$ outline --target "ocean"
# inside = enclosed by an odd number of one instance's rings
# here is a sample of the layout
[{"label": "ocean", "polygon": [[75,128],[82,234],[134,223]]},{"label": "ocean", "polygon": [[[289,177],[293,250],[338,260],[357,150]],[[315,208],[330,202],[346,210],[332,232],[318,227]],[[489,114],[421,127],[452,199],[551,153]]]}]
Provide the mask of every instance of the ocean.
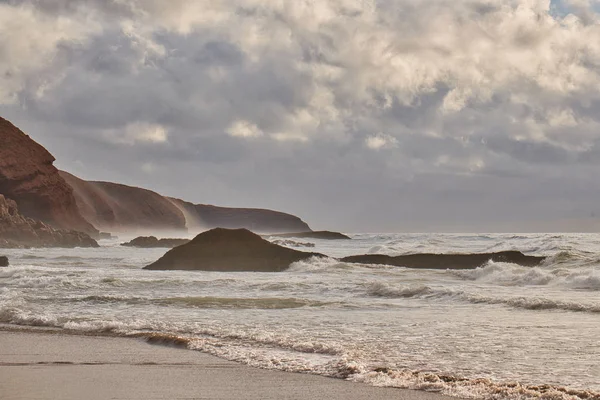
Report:
[{"label": "ocean", "polygon": [[493,261],[475,270],[417,270],[391,266],[344,264],[332,258],[293,263],[288,271],[276,273],[177,271],[148,271],[140,269],[163,255],[167,249],[140,249],[119,246],[126,239],[101,241],[99,249],[40,249],[2,250],[10,259],[12,266],[0,269],[0,324],[52,328],[95,334],[148,337],[151,342],[186,346],[191,351],[201,351],[256,367],[331,376],[372,385],[435,391],[457,397],[500,399],[600,399],[600,234],[360,234],[352,234],[352,240],[294,239],[298,242],[315,244],[310,250],[336,257],[358,254],[473,253],[518,250],[526,254],[549,256],[542,266],[531,268]]}]

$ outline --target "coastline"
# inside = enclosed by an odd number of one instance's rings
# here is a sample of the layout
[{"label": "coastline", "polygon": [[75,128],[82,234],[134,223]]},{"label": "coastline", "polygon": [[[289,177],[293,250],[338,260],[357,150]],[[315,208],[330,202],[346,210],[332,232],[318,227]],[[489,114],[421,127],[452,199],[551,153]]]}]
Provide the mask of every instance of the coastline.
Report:
[{"label": "coastline", "polygon": [[98,335],[98,336],[74,334],[58,330],[22,329],[8,325],[0,326],[0,391],[2,399],[133,399],[319,399],[345,400],[362,399],[448,400],[453,398],[434,393],[393,388],[374,387],[369,385],[315,375],[260,369],[229,361],[201,352],[170,346],[150,344],[141,339]]}]

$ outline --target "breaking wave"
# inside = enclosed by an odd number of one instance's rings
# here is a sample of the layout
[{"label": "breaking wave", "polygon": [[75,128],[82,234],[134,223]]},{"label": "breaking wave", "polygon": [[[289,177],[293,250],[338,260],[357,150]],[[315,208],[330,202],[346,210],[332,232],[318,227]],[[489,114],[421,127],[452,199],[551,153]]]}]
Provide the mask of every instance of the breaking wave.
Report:
[{"label": "breaking wave", "polygon": [[583,303],[555,300],[546,298],[532,297],[497,297],[487,296],[475,293],[471,293],[461,290],[441,288],[434,288],[424,285],[413,286],[395,287],[386,283],[376,282],[369,285],[367,290],[368,296],[390,298],[417,298],[433,300],[451,300],[467,302],[474,304],[481,304],[502,305],[529,310],[553,310],[577,312],[600,313],[600,303]]},{"label": "breaking wave", "polygon": [[438,392],[442,394],[461,398],[519,400],[600,400],[600,393],[586,390],[576,390],[560,386],[544,384],[538,385],[528,385],[517,382],[499,382],[486,378],[467,379],[450,375],[430,372],[413,371],[406,369],[398,370],[382,368],[374,371],[360,372],[350,378],[351,380],[382,387],[393,387],[405,389],[420,390]]},{"label": "breaking wave", "polygon": [[596,291],[600,291],[600,269],[596,267],[564,268],[559,266],[550,268],[548,267],[536,267],[532,268],[519,266],[514,264],[490,261],[482,267],[472,270],[459,270],[451,271],[452,274],[462,279],[508,286],[547,285],[552,285],[572,289]]}]

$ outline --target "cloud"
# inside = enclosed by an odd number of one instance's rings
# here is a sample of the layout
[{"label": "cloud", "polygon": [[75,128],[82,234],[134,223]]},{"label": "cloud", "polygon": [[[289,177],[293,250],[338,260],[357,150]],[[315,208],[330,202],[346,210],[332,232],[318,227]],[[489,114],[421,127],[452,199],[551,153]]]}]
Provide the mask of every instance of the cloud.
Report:
[{"label": "cloud", "polygon": [[370,136],[365,139],[365,143],[367,147],[374,150],[378,150],[384,148],[392,148],[397,146],[398,142],[394,137],[380,133],[379,134]]},{"label": "cloud", "polygon": [[89,21],[85,14],[78,14],[71,18],[59,18],[55,16],[49,16],[37,10],[34,5],[24,1],[20,6],[0,2],[0,104],[16,103],[22,91],[29,91],[42,98],[46,89],[57,84],[64,76],[64,72],[54,70],[57,66],[61,66],[68,62],[64,58],[66,49],[85,45],[90,36],[100,31],[101,27],[93,21]]},{"label": "cloud", "polygon": [[235,137],[248,138],[263,136],[263,132],[254,124],[248,121],[238,120],[233,123],[227,130],[228,134]]},{"label": "cloud", "polygon": [[142,122],[133,122],[122,128],[114,129],[105,131],[104,135],[109,141],[120,144],[133,145],[137,143],[152,143],[156,144],[165,143],[168,141],[168,130],[164,127],[158,124]]},{"label": "cloud", "polygon": [[[600,194],[587,192],[595,183],[600,115],[600,25],[594,1],[511,0],[363,1],[346,0],[300,1],[121,0],[109,2],[98,0],[17,0],[0,3],[0,111],[48,146],[65,166],[94,176],[107,158],[114,160],[103,179],[123,180],[207,202],[250,204],[302,212],[316,220],[350,223],[348,216],[364,215],[374,192],[390,197],[387,205],[374,207],[373,228],[393,223],[401,227],[434,214],[423,207],[430,195],[439,198],[440,188],[453,183],[441,209],[463,217],[480,208],[479,218],[495,206],[508,214],[545,217],[587,210],[592,204],[575,193],[585,192],[592,198]],[[487,194],[524,190],[522,180],[556,184],[578,176],[569,193],[556,189],[551,200],[543,184],[531,185],[526,194],[501,203]],[[188,176],[191,171],[203,171],[192,178],[214,188],[210,192],[174,185],[172,175]],[[521,213],[524,198],[548,205]],[[405,202],[418,203],[410,214],[397,209]],[[77,145],[79,157],[86,165],[67,161]],[[140,165],[161,165],[146,175]],[[339,205],[331,212],[320,211],[323,204]],[[366,217],[355,225],[369,224]]]}]

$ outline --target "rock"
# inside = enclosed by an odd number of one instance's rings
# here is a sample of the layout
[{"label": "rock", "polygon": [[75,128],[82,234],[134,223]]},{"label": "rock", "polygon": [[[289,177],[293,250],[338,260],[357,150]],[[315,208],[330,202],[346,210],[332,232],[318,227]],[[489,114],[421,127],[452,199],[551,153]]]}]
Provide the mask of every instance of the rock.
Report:
[{"label": "rock", "polygon": [[334,240],[343,239],[345,240],[352,239],[348,236],[338,232],[324,231],[307,231],[303,232],[289,233],[277,234],[270,235],[273,236],[288,238],[310,238],[317,239]]},{"label": "rock", "polygon": [[9,266],[9,262],[8,257],[4,256],[0,256],[0,267],[5,267]]},{"label": "rock", "polygon": [[489,261],[512,263],[523,266],[538,266],[546,257],[532,256],[528,256],[518,251],[505,251],[493,253],[455,254],[418,254],[394,256],[375,254],[360,255],[345,257],[339,261],[353,263],[392,265],[409,268],[438,269],[474,269],[483,265]]},{"label": "rock", "polygon": [[188,243],[170,250],[160,259],[144,268],[152,270],[194,270],[217,271],[251,271],[276,272],[285,270],[294,262],[307,259],[314,256],[325,257],[321,254],[304,252],[276,245],[245,229],[229,229],[217,228],[200,234]]},{"label": "rock", "polygon": [[40,221],[25,217],[21,215],[15,202],[0,195],[0,248],[44,247],[99,247],[95,240],[85,233],[72,230],[66,230],[56,229]]},{"label": "rock", "polygon": [[298,217],[273,210],[223,207],[201,204],[194,204],[178,199],[163,196],[150,190],[108,182],[86,181],[60,170],[61,177],[72,187],[78,207],[83,216],[97,228],[113,232],[122,232],[143,230],[156,232],[160,230],[175,231],[199,231],[217,227],[230,228],[244,228],[259,232],[275,232],[310,231],[310,227]]},{"label": "rock", "polygon": [[57,169],[53,166],[54,158],[48,151],[8,121],[0,117],[0,193],[16,202],[22,215],[45,223],[57,229],[76,230],[95,236],[99,233],[79,212],[72,189],[59,174]]},{"label": "rock", "polygon": [[121,246],[137,247],[144,248],[171,248],[179,246],[191,241],[188,239],[167,238],[159,239],[153,236],[140,236],[126,243],[122,243]]}]

